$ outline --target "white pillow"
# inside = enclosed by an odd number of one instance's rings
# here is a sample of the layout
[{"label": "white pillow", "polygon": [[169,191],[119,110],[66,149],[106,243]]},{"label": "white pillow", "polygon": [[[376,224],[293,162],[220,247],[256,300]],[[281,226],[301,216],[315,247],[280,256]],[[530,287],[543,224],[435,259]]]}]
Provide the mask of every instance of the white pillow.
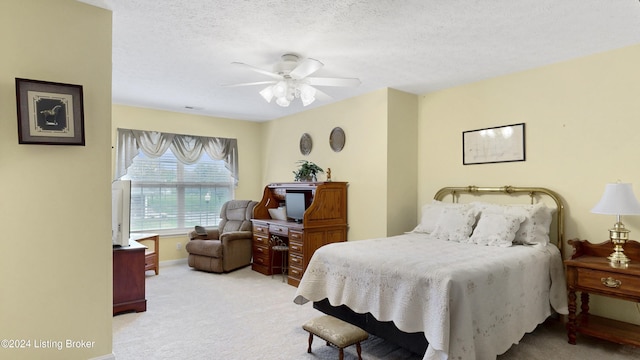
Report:
[{"label": "white pillow", "polygon": [[520,226],[520,228],[516,233],[514,240],[514,244],[539,244],[547,245],[549,242],[549,235],[550,225],[552,221],[552,216],[554,209],[548,207],[543,203],[537,203],[532,205],[526,204],[521,204],[503,205],[479,202],[473,202],[474,208],[481,213],[489,213],[504,214],[518,216],[524,215],[525,219]]},{"label": "white pillow", "polygon": [[476,212],[473,208],[455,207],[443,207],[434,230],[431,234],[432,237],[442,240],[461,242],[468,242],[470,236],[473,230],[473,227],[476,221]]},{"label": "white pillow", "polygon": [[548,245],[550,241],[549,236],[550,227],[552,220],[552,216],[554,209],[548,207],[543,203],[539,203],[532,205],[518,205],[528,211],[527,217],[516,234],[514,241],[514,243],[521,244],[527,244],[531,245],[536,244]]},{"label": "white pillow", "polygon": [[504,247],[508,247],[512,245],[517,231],[520,229],[521,224],[525,219],[524,215],[499,214],[495,213],[486,212],[481,214],[478,222],[470,238],[470,242],[480,245]]},{"label": "white pillow", "polygon": [[414,228],[412,232],[425,233],[429,234],[434,231],[439,220],[442,214],[443,209],[448,208],[454,208],[464,210],[472,209],[470,204],[446,203],[437,200],[433,200],[431,203],[425,204],[422,208],[421,220],[419,224]]}]

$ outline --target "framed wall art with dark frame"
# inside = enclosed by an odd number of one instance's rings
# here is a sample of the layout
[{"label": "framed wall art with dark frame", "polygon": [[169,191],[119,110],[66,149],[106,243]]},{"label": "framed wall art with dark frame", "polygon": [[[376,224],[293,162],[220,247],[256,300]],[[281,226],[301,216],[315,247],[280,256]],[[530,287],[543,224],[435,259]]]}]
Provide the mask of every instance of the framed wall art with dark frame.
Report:
[{"label": "framed wall art with dark frame", "polygon": [[53,82],[16,78],[16,91],[18,122],[18,135],[20,144],[67,145],[85,145],[83,106],[83,89],[81,85],[66,84]]},{"label": "framed wall art with dark frame", "polygon": [[463,165],[509,162],[525,161],[525,123],[516,124],[466,131],[462,132],[463,148]]}]

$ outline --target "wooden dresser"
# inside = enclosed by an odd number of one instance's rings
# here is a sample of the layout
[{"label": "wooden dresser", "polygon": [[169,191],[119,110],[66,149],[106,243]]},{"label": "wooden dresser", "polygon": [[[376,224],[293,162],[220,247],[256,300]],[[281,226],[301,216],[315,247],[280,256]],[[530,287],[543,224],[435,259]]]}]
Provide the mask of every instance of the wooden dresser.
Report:
[{"label": "wooden dresser", "polygon": [[[347,240],[347,182],[295,182],[291,183],[272,183],[265,187],[262,199],[254,209],[253,220],[253,258],[252,269],[267,275],[272,275],[271,263],[280,264],[282,253],[271,251],[269,240],[272,236],[276,236],[287,243],[289,247],[288,258],[288,284],[295,286],[299,284],[306,267],[314,252],[323,245]],[[268,210],[284,205],[286,190],[301,191],[309,191],[311,195],[311,203],[305,212],[302,223],[296,223],[291,221],[271,219]]]},{"label": "wooden dresser", "polygon": [[[567,326],[569,343],[576,344],[576,334],[579,333],[600,338],[622,344],[628,344],[640,346],[640,326],[620,321],[605,318],[589,314],[589,294],[594,294],[636,302],[640,302],[640,243],[633,241],[628,241],[624,246],[624,252],[631,259],[631,263],[623,268],[612,267],[607,258],[614,248],[610,240],[600,244],[593,244],[587,241],[574,239],[567,242],[575,248],[575,252],[570,260],[565,260],[567,279],[569,312]],[[577,291],[581,292],[580,313],[577,315]]]}]

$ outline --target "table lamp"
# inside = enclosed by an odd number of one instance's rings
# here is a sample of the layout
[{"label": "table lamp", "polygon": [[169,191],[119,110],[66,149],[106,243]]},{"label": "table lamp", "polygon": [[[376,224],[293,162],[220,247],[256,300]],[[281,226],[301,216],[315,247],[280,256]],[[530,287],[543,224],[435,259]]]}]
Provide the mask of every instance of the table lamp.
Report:
[{"label": "table lamp", "polygon": [[616,215],[616,222],[613,228],[609,230],[610,239],[614,245],[614,250],[608,258],[612,266],[617,267],[626,267],[631,260],[624,254],[623,246],[629,238],[629,230],[627,230],[620,220],[621,215],[640,215],[640,204],[634,195],[631,183],[611,183],[606,185],[604,194],[600,200],[591,211],[592,213],[610,215]]}]

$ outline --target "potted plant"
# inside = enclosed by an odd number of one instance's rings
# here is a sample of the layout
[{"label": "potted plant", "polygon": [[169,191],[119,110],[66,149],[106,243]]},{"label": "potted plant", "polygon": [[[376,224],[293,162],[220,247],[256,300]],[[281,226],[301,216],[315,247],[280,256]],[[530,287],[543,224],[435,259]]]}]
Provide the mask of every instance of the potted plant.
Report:
[{"label": "potted plant", "polygon": [[294,181],[317,181],[317,174],[325,171],[314,163],[306,160],[300,160],[296,163],[300,165],[299,166],[298,170],[292,172],[295,176]]}]

